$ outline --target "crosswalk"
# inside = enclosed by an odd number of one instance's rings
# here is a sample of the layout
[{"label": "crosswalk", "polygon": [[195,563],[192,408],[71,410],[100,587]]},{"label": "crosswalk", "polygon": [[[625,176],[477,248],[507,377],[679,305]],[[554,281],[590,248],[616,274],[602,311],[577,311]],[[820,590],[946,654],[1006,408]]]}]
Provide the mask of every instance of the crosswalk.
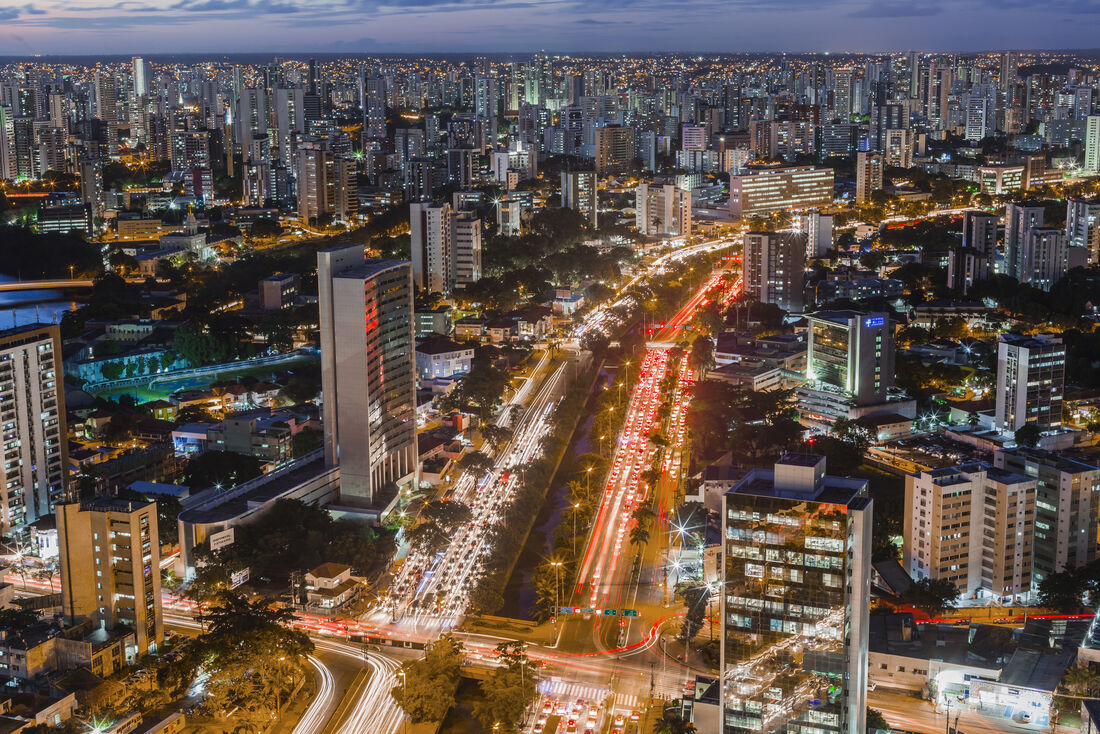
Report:
[{"label": "crosswalk", "polygon": [[[542,695],[557,699],[563,702],[571,702],[581,698],[587,705],[597,705],[606,703],[609,692],[607,688],[589,685],[563,680],[550,680],[541,682],[539,689]],[[636,695],[616,692],[611,703],[612,707],[619,708],[634,709],[645,703]]]}]

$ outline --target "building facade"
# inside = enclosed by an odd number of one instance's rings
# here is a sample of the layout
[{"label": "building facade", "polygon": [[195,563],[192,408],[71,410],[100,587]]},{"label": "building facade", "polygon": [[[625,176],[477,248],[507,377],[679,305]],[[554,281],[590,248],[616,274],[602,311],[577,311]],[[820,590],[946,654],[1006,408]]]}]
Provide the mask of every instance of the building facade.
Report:
[{"label": "building facade", "polygon": [[408,262],[385,260],[364,260],[363,245],[354,245],[318,252],[318,271],[325,459],[328,466],[339,466],[341,503],[372,507],[384,488],[415,480],[417,469],[415,367],[413,332],[412,268]]},{"label": "building facade", "polygon": [[833,203],[833,169],[799,166],[750,168],[739,176],[730,176],[730,214],[734,217],[746,217],[765,214],[778,210],[825,209]]},{"label": "building facade", "polygon": [[995,427],[1001,431],[1014,432],[1026,423],[1035,423],[1042,430],[1058,428],[1062,425],[1062,410],[1065,366],[1065,349],[1060,336],[1049,334],[1026,336],[1009,334],[1001,337],[998,344]]},{"label": "building facade", "polygon": [[[870,559],[872,504],[865,480],[826,476],[824,457],[789,453],[778,460],[773,470],[753,469],[723,495],[721,575],[721,732],[728,734],[779,731],[807,731],[861,734],[865,729],[870,593]],[[779,666],[775,656],[783,656],[788,663]],[[784,652],[799,649],[798,656]]]}]

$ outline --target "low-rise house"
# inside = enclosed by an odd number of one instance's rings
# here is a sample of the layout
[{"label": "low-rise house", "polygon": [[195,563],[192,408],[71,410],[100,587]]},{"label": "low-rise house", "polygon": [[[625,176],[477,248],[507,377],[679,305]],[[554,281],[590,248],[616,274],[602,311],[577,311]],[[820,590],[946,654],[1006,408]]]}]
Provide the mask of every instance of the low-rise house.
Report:
[{"label": "low-rise house", "polygon": [[355,597],[361,585],[358,579],[352,577],[350,566],[329,562],[320,565],[305,574],[305,578],[307,601],[310,606],[322,608],[336,608],[343,605]]},{"label": "low-rise house", "polygon": [[437,336],[424,339],[417,343],[415,350],[415,358],[418,377],[422,380],[429,380],[433,378],[445,378],[469,373],[474,353],[473,347],[457,343],[447,337]]}]

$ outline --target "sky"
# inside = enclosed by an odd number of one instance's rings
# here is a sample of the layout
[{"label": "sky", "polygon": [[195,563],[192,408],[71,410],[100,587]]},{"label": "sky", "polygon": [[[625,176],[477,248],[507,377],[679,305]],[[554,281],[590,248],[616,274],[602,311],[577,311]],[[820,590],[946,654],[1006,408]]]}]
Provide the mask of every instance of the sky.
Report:
[{"label": "sky", "polygon": [[1100,22],[1100,0],[846,0],[0,0],[0,56],[42,54],[114,54],[273,52],[358,53],[530,52],[542,49],[553,52],[728,52],[763,51],[822,52],[914,50],[958,52],[1001,49],[1092,48],[1100,46],[1095,30]]}]

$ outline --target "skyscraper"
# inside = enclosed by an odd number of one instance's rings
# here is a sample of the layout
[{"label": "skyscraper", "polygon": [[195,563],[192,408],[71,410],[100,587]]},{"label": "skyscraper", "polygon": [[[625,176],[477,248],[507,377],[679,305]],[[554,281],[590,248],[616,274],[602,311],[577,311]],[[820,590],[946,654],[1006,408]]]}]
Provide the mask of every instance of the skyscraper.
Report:
[{"label": "skyscraper", "polygon": [[1033,423],[1043,430],[1059,428],[1062,424],[1062,414],[1065,365],[1065,350],[1061,336],[1050,334],[1027,336],[1009,334],[1001,337],[998,344],[996,400],[994,425],[999,430],[1011,433],[1028,423]]},{"label": "skyscraper", "polygon": [[1100,115],[1089,115],[1086,120],[1085,142],[1083,171],[1087,173],[1100,173]]},{"label": "skyscraper", "polygon": [[865,728],[869,626],[872,501],[867,493],[867,480],[827,476],[824,456],[786,454],[777,461],[773,470],[753,469],[723,495],[721,574],[721,645],[720,649],[722,734],[806,731],[825,733],[862,734]]},{"label": "skyscraper", "polygon": [[364,260],[364,246],[351,245],[318,252],[318,276],[325,460],[327,466],[340,466],[340,501],[350,506],[382,506],[392,499],[384,490],[415,480],[418,464],[415,412],[416,403],[413,328],[412,270],[409,262],[386,260]]},{"label": "skyscraper", "polygon": [[634,157],[634,129],[628,127],[610,126],[595,129],[595,168],[597,173],[618,172],[628,168]]},{"label": "skyscraper", "polygon": [[141,56],[133,56],[131,62],[132,66],[133,84],[134,92],[135,96],[140,98],[148,93],[149,89],[149,70],[148,65]]},{"label": "skyscraper", "polygon": [[749,232],[744,235],[744,287],[746,294],[760,302],[773,304],[788,312],[800,313],[804,306],[804,284],[807,241],[805,234],[788,232]]},{"label": "skyscraper", "polygon": [[597,182],[595,171],[562,171],[561,176],[561,206],[576,211],[581,214],[585,221],[591,228],[596,229],[598,224],[598,205]]},{"label": "skyscraper", "polygon": [[95,77],[96,107],[95,108],[96,116],[103,124],[107,156],[117,157],[119,150],[118,125],[118,97],[117,80],[110,72],[103,70],[96,70]]},{"label": "skyscraper", "polygon": [[0,472],[4,482],[0,492],[0,528],[6,534],[54,511],[54,506],[66,494],[68,467],[66,416],[63,385],[61,377],[62,359],[60,332],[58,325],[32,324],[0,331],[0,420],[5,425],[4,464]]},{"label": "skyscraper", "polygon": [[1044,208],[1040,206],[1008,203],[1005,209],[1005,273],[1019,280],[1021,278],[1023,250],[1028,230],[1034,227],[1043,227]]},{"label": "skyscraper", "polygon": [[372,75],[365,80],[365,135],[369,138],[382,139],[386,138],[386,87],[384,78]]},{"label": "skyscraper", "polygon": [[482,220],[472,212],[460,211],[451,213],[451,221],[453,276],[453,288],[462,288],[479,280],[482,276],[481,256],[482,246]]},{"label": "skyscraper", "polygon": [[857,152],[856,171],[856,190],[855,194],[857,203],[870,201],[872,192],[884,188],[884,158],[881,154],[874,152],[861,152]]},{"label": "skyscraper", "polygon": [[1088,262],[1095,265],[1100,259],[1100,201],[1077,198],[1070,198],[1067,203],[1066,235],[1068,248],[1085,248],[1088,252]]},{"label": "skyscraper", "polygon": [[451,208],[449,203],[435,204],[424,202],[411,202],[410,207],[410,232],[413,281],[418,288],[449,296],[454,283],[453,241],[451,227]]},{"label": "skyscraper", "polygon": [[162,613],[160,556],[157,504],[150,502],[103,496],[78,503],[63,503],[56,507],[61,582],[62,612],[70,623],[88,618],[111,631],[133,631],[137,649],[127,651],[128,660],[156,652],[164,633]]},{"label": "skyscraper", "polygon": [[636,227],[641,234],[648,236],[690,236],[692,228],[691,194],[671,184],[662,184],[643,182],[636,187],[636,201],[635,205]]}]

